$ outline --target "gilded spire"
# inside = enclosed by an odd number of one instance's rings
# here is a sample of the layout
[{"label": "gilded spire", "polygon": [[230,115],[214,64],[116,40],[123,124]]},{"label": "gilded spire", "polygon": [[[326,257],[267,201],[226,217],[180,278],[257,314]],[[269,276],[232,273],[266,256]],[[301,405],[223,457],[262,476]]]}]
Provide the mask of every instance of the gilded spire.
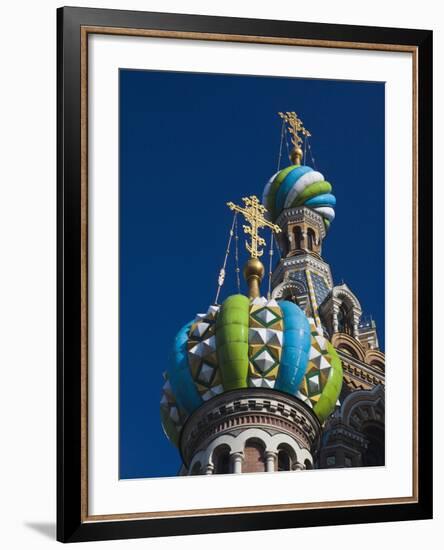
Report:
[{"label": "gilded spire", "polygon": [[296,165],[300,165],[302,161],[303,153],[301,146],[303,139],[301,135],[305,138],[310,137],[311,133],[304,127],[302,121],[295,112],[279,112],[278,114],[283,120],[286,125],[286,128],[290,135],[293,148],[291,152],[291,161]]},{"label": "gilded spire", "polygon": [[262,263],[259,259],[263,254],[263,250],[261,247],[265,246],[265,239],[259,235],[259,229],[266,227],[277,233],[281,231],[279,226],[268,221],[264,215],[267,211],[265,207],[260,203],[258,198],[255,195],[241,199],[246,203],[244,207],[236,205],[232,202],[228,202],[227,205],[230,209],[243,215],[248,225],[243,225],[244,232],[250,236],[250,242],[246,242],[246,249],[250,254],[250,258],[244,268],[244,275],[249,287],[249,295],[251,299],[260,296],[260,284],[264,274],[264,267]]}]

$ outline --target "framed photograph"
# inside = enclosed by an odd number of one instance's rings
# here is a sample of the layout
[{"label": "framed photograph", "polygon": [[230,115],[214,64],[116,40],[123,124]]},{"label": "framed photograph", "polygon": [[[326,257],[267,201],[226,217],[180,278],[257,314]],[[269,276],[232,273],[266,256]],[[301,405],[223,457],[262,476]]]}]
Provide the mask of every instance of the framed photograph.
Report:
[{"label": "framed photograph", "polygon": [[432,31],[76,8],[58,9],[58,540],[66,542],[432,518]]}]

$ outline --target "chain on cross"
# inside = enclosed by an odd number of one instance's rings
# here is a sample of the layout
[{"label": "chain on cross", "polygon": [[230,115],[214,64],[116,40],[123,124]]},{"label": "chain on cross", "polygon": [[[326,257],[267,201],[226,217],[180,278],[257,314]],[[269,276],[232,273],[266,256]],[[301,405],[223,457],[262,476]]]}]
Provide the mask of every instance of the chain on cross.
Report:
[{"label": "chain on cross", "polygon": [[244,232],[251,237],[250,243],[246,242],[246,247],[252,258],[258,258],[263,255],[263,251],[260,247],[265,246],[265,240],[259,234],[259,229],[267,227],[276,233],[282,232],[279,226],[268,221],[264,216],[267,211],[265,207],[262,205],[257,197],[253,195],[249,197],[245,197],[241,200],[246,204],[242,207],[237,205],[232,202],[228,202],[227,205],[231,210],[241,213],[249,225],[243,225]]}]

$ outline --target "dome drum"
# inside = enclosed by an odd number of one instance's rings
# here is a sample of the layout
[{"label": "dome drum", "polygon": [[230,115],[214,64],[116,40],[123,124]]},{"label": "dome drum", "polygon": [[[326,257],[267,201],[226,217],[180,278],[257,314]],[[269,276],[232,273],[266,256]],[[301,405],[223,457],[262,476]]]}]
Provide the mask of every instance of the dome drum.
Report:
[{"label": "dome drum", "polygon": [[[227,444],[233,452],[242,452],[247,440],[253,438],[262,442],[266,451],[277,452],[278,444],[284,442],[297,454],[299,458],[303,457],[302,463],[307,459],[312,463],[312,457],[318,448],[321,430],[321,424],[312,409],[298,398],[272,390],[250,388],[247,395],[244,390],[232,390],[214,398],[198,409],[188,418],[181,433],[179,446],[184,464],[191,469],[192,465],[198,460],[203,464],[212,458],[212,450],[222,444]],[[274,437],[280,434],[280,438]]]}]

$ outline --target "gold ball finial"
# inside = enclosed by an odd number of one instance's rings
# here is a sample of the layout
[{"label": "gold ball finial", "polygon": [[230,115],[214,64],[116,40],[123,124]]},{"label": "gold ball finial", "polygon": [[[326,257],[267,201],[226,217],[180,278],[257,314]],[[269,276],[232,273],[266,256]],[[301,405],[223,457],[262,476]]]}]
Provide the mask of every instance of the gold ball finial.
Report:
[{"label": "gold ball finial", "polygon": [[261,261],[257,258],[250,258],[245,265],[243,270],[244,276],[247,282],[249,289],[249,298],[255,298],[260,296],[260,285],[264,275],[264,266]]},{"label": "gold ball finial", "polygon": [[299,165],[302,163],[303,153],[302,149],[299,147],[295,147],[292,151],[290,156],[291,162],[295,165]]}]

